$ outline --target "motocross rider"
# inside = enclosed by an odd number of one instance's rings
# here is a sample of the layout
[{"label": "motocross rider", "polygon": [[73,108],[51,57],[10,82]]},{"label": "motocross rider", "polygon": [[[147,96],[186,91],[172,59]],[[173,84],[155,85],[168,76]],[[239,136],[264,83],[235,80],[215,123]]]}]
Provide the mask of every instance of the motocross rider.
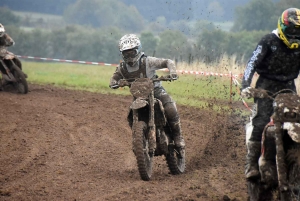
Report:
[{"label": "motocross rider", "polygon": [[[254,73],[256,72],[259,76],[255,88],[261,88],[269,91],[275,93],[283,89],[290,89],[296,92],[296,88],[294,80],[298,77],[300,66],[300,9],[294,8],[289,8],[284,11],[278,20],[278,27],[270,33],[262,37],[246,66],[243,77],[242,84],[241,95],[242,97],[251,98],[250,87]],[[258,161],[261,151],[261,140],[264,127],[267,125],[273,112],[273,101],[270,99],[262,99],[254,98],[253,112],[249,122],[246,127],[246,144],[248,151],[246,158],[245,177],[249,180],[258,178],[260,176],[258,166]]]},{"label": "motocross rider", "polygon": [[[178,77],[176,71],[175,63],[172,60],[147,56],[142,51],[142,47],[140,39],[134,34],[125,34],[119,41],[119,49],[123,58],[124,62],[121,62],[118,66],[110,81],[109,87],[116,88],[112,86],[117,86],[120,79],[127,79],[144,77],[145,78],[156,78],[156,70],[165,68],[169,68],[170,75],[175,81]],[[178,149],[184,149],[185,145],[185,142],[183,138],[180,120],[174,100],[167,94],[166,90],[162,87],[160,82],[155,82],[154,96],[159,99],[162,103],[164,107],[167,120],[172,131],[173,136],[175,145]]]},{"label": "motocross rider", "polygon": [[[7,53],[8,52],[6,48],[15,44],[14,40],[6,33],[5,34],[5,29],[3,25],[0,22],[0,61],[2,65],[5,65],[3,61],[3,60]],[[5,85],[5,81],[3,78],[1,81],[0,91],[3,88],[1,87]]]},{"label": "motocross rider", "polygon": [[7,52],[6,48],[15,44],[14,40],[6,33],[5,34],[5,29],[3,25],[0,22],[0,56],[1,60],[4,58]]}]

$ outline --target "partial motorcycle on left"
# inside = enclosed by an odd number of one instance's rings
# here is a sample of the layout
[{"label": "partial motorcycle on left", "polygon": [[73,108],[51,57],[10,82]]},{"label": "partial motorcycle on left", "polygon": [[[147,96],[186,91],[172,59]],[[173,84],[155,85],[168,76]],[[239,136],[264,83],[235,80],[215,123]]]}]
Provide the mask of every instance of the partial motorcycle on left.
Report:
[{"label": "partial motorcycle on left", "polygon": [[17,93],[26,94],[28,93],[28,86],[27,79],[26,81],[27,76],[22,70],[22,65],[21,61],[17,58],[17,56],[12,53],[7,51],[7,52],[4,57],[5,58],[0,59],[0,71],[2,76],[1,85],[1,89],[5,91],[6,86],[11,85],[19,92]]}]

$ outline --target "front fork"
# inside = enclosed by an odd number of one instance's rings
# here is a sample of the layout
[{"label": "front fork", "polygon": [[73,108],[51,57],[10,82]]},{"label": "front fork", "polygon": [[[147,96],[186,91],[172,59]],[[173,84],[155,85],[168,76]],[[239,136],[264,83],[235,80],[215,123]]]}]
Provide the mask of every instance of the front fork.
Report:
[{"label": "front fork", "polygon": [[156,147],[156,127],[155,123],[154,108],[154,92],[153,90],[149,96],[149,103],[150,107],[149,118],[149,125],[148,123],[149,129],[149,150],[150,154],[154,155]]},{"label": "front fork", "polygon": [[[154,94],[153,90],[149,96],[149,120],[148,125],[149,131],[148,136],[149,150],[149,154],[153,157],[156,149],[156,129],[154,111]],[[138,115],[138,110],[133,110],[133,128],[139,120]]]},{"label": "front fork", "polygon": [[16,82],[16,80],[12,73],[11,73],[9,69],[6,65],[4,61],[1,59],[0,58],[0,62],[1,64],[4,68],[6,72],[6,74],[1,73],[3,74],[2,75],[3,79],[8,80],[6,81]]}]

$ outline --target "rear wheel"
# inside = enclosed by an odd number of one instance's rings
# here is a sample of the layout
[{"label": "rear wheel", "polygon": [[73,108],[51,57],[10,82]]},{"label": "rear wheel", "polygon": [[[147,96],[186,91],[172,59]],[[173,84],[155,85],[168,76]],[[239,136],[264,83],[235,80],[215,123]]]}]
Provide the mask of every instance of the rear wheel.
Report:
[{"label": "rear wheel", "polygon": [[177,150],[176,150],[174,145],[170,145],[169,152],[166,156],[166,160],[171,174],[175,175],[182,174],[185,170],[186,165],[185,162],[185,150],[182,150],[180,155]]},{"label": "rear wheel", "polygon": [[26,94],[28,93],[28,84],[26,80],[25,75],[19,67],[15,65],[12,66],[14,71],[13,73],[15,78],[17,82],[15,83],[14,84],[15,88],[17,89],[19,93]]},{"label": "rear wheel", "polygon": [[153,163],[152,162],[153,157],[149,155],[149,146],[147,134],[147,126],[145,122],[141,121],[134,126],[133,135],[133,147],[134,151],[137,161],[138,169],[142,180],[148,181],[151,179]]}]

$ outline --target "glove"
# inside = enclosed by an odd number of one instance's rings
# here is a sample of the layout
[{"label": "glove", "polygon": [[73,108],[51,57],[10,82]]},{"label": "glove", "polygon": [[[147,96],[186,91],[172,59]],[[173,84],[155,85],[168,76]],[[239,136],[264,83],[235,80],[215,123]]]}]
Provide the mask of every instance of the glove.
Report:
[{"label": "glove", "polygon": [[119,86],[117,82],[117,81],[114,80],[110,82],[109,86],[111,89],[115,89],[119,88]]},{"label": "glove", "polygon": [[177,80],[178,79],[178,75],[175,73],[171,73],[170,76],[172,79],[173,80]]},{"label": "glove", "polygon": [[248,87],[244,89],[242,89],[241,94],[240,94],[242,98],[248,98],[249,99],[253,97],[251,91],[252,87]]},{"label": "glove", "polygon": [[128,81],[122,79],[118,81],[118,86],[121,87],[129,86],[129,85]]}]

